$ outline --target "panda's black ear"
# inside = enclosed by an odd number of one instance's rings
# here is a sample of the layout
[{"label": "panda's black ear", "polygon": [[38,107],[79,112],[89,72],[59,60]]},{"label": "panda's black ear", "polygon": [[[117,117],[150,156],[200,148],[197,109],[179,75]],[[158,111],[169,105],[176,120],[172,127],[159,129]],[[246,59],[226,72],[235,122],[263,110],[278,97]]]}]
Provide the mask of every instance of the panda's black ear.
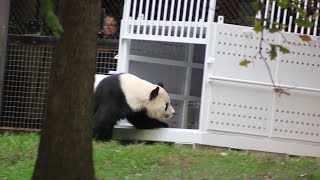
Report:
[{"label": "panda's black ear", "polygon": [[158,85],[154,90],[151,91],[149,99],[150,100],[154,99],[158,94],[159,92],[160,87],[159,89]]},{"label": "panda's black ear", "polygon": [[164,84],[161,82],[160,81],[157,85],[163,88],[164,88]]}]

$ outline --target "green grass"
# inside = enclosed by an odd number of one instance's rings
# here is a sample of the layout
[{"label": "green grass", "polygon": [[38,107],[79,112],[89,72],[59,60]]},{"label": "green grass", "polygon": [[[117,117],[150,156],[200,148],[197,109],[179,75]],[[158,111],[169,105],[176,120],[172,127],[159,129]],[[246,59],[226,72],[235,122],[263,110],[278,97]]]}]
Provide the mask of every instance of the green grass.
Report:
[{"label": "green grass", "polygon": [[[293,179],[320,179],[320,158],[294,157],[263,153],[246,153],[239,151],[232,151],[222,148],[203,148],[195,150],[188,148],[158,143],[151,145],[141,144],[121,145],[115,142],[106,143],[94,142],[94,158],[95,172],[98,179],[150,179],[154,180],[161,179],[235,179],[250,179],[254,180],[259,179],[278,179],[282,180]],[[4,179],[13,180],[20,180],[30,179],[35,161],[39,139],[39,135],[32,133],[27,134],[13,135],[0,135],[0,180]]]}]

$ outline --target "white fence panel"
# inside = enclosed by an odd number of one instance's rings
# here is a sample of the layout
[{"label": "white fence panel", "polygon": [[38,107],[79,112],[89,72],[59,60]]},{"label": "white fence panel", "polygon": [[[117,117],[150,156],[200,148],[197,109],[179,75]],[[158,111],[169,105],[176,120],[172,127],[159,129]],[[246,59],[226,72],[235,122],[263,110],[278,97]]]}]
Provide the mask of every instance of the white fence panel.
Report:
[{"label": "white fence panel", "polygon": [[288,54],[283,55],[279,52],[279,59],[278,57],[279,66],[278,75],[279,83],[284,84],[295,86],[300,86],[304,87],[320,89],[320,81],[316,80],[316,77],[320,77],[320,50],[319,37],[309,36],[314,40],[305,42],[300,39],[298,35],[286,33],[282,33],[281,39],[279,41],[281,45],[289,49],[291,52]]},{"label": "white fence panel", "polygon": [[[212,64],[212,69],[210,70],[210,74],[215,76],[219,76],[231,78],[235,78],[255,81],[264,82],[270,82],[270,79],[268,71],[262,58],[268,58],[270,56],[266,53],[269,49],[269,45],[262,43],[262,53],[263,57],[258,54],[260,46],[260,37],[261,35],[254,32],[251,27],[247,27],[224,24],[216,24],[217,28],[215,38],[215,48],[214,52],[208,52],[214,57],[214,61]],[[264,34],[264,40],[270,43],[274,43],[277,41],[278,35],[276,34]],[[254,62],[249,67],[244,67],[239,65],[240,61],[246,59]],[[276,61],[272,61],[266,60],[269,65],[271,70],[272,76],[274,76],[276,64]]]}]

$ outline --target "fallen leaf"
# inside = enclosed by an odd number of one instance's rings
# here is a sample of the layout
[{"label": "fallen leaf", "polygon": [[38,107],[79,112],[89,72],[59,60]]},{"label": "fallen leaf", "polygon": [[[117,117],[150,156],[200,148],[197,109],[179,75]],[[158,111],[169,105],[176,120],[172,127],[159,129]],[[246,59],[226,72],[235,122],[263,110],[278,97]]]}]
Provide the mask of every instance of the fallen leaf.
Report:
[{"label": "fallen leaf", "polygon": [[242,60],[239,64],[240,66],[244,66],[247,67],[250,62],[251,64],[251,61],[249,61],[246,59]]},{"label": "fallen leaf", "polygon": [[303,41],[308,41],[306,42],[311,41],[312,41],[311,37],[308,35],[299,35],[300,39]]}]

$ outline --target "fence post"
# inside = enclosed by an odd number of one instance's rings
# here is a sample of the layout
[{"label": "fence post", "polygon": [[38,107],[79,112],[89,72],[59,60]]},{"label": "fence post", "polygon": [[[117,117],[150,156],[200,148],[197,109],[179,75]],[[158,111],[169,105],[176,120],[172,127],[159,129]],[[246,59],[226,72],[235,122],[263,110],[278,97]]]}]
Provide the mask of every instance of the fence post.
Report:
[{"label": "fence post", "polygon": [[2,116],[2,110],[1,112],[2,106],[1,108],[2,102],[2,92],[4,88],[4,74],[6,58],[6,49],[7,43],[8,27],[10,3],[10,0],[1,0],[0,3],[0,120]]}]

